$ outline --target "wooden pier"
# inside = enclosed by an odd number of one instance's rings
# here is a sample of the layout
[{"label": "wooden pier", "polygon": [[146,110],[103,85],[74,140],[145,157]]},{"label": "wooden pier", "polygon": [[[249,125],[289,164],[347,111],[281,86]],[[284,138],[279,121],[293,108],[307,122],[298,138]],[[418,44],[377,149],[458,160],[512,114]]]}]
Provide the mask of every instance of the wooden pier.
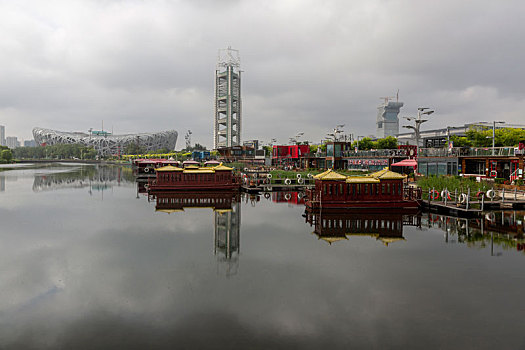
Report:
[{"label": "wooden pier", "polygon": [[458,194],[455,190],[453,194],[446,189],[439,191],[433,189],[428,191],[427,199],[423,200],[422,205],[430,211],[440,213],[463,217],[474,217],[482,215],[483,212],[493,210],[525,209],[525,191],[520,191],[490,190],[493,198],[487,199],[485,193],[478,194],[474,197],[470,192]]}]

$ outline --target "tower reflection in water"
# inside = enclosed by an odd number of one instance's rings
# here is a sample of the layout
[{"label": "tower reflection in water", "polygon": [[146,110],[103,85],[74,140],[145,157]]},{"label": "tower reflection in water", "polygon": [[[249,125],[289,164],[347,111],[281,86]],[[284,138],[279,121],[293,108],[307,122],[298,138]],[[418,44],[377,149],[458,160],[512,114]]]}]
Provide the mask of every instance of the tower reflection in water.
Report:
[{"label": "tower reflection in water", "polygon": [[421,227],[421,216],[413,213],[407,214],[400,212],[385,213],[365,211],[339,212],[314,212],[307,210],[305,213],[306,222],[315,228],[313,233],[318,236],[318,238],[331,244],[338,241],[347,240],[353,236],[368,236],[380,241],[387,246],[393,242],[405,240],[403,233],[403,226],[410,226]]},{"label": "tower reflection in water", "polygon": [[151,192],[148,197],[149,200],[155,200],[155,211],[168,213],[181,212],[186,208],[211,208],[214,212],[214,253],[220,263],[218,268],[223,269],[222,273],[228,276],[236,274],[238,270],[240,249],[241,198],[239,193],[219,191],[215,192],[174,192],[164,191],[162,192]]}]

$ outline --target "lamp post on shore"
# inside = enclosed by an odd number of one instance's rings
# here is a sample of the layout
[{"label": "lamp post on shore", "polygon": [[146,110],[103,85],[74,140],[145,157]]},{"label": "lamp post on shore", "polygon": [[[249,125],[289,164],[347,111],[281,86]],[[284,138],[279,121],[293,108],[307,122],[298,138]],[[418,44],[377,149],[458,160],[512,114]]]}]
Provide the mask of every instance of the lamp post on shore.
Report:
[{"label": "lamp post on shore", "polygon": [[493,121],[492,143],[492,156],[496,155],[495,154],[495,129],[496,123],[501,124],[505,124],[505,122],[503,121]]},{"label": "lamp post on shore", "polygon": [[419,107],[418,109],[417,116],[416,118],[408,117],[404,117],[406,120],[415,122],[414,123],[414,125],[402,126],[405,128],[413,129],[414,131],[415,138],[416,144],[416,156],[419,157],[419,146],[420,132],[420,128],[421,124],[428,121],[428,119],[422,119],[420,118],[424,115],[429,115],[435,112],[427,107]]}]

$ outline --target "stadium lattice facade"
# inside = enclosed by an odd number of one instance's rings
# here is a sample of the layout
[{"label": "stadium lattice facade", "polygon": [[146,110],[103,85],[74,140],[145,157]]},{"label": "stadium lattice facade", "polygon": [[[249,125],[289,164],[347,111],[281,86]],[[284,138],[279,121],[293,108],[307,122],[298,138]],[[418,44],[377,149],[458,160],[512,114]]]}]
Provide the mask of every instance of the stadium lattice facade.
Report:
[{"label": "stadium lattice facade", "polygon": [[142,133],[134,134],[112,135],[107,133],[100,135],[91,134],[79,132],[65,132],[35,127],[33,130],[33,135],[36,142],[39,145],[76,144],[80,144],[88,147],[92,147],[97,151],[99,155],[106,156],[110,155],[123,154],[126,147],[130,144],[137,144],[147,152],[165,148],[171,150],[175,149],[178,133],[174,130],[155,133]]}]

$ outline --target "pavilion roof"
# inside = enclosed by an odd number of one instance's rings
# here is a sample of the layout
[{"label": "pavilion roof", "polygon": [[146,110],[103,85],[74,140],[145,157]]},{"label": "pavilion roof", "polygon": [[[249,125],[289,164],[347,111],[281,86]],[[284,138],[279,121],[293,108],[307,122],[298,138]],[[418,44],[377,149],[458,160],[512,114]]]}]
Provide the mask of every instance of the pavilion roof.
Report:
[{"label": "pavilion roof", "polygon": [[154,169],[158,172],[175,171],[183,171],[183,169],[181,168],[169,165],[161,167]]},{"label": "pavilion roof", "polygon": [[381,180],[372,177],[366,176],[351,176],[346,178],[346,183],[379,183],[380,181]]},{"label": "pavilion roof", "polygon": [[218,170],[224,170],[231,171],[234,169],[226,166],[224,166],[221,162],[219,165],[212,167],[213,169]]},{"label": "pavilion roof", "polygon": [[405,179],[407,176],[392,171],[387,168],[384,169],[376,172],[375,172],[369,175],[370,176],[377,179],[390,180],[392,180]]},{"label": "pavilion roof", "polygon": [[331,169],[330,169],[327,171],[322,173],[315,176],[314,178],[320,180],[346,180],[347,178],[347,176],[340,174],[336,172]]},{"label": "pavilion roof", "polygon": [[191,168],[187,168],[182,171],[185,173],[198,173],[202,174],[209,173],[215,173],[215,170],[212,168]]}]

